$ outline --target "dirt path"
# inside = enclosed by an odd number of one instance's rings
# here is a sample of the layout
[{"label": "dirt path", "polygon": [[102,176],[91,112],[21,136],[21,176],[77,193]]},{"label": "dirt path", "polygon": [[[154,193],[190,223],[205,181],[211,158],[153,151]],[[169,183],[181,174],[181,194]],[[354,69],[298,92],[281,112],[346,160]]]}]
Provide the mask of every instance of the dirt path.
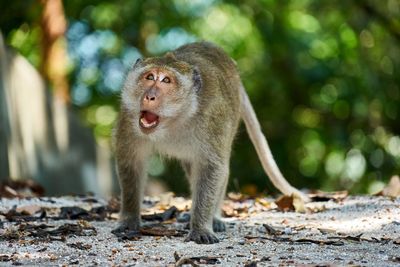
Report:
[{"label": "dirt path", "polygon": [[[0,266],[23,265],[74,265],[125,266],[129,265],[150,266],[173,266],[177,264],[235,266],[297,266],[301,265],[320,266],[342,265],[376,266],[400,266],[400,198],[393,199],[382,197],[366,197],[356,196],[337,201],[310,203],[305,206],[306,213],[284,212],[278,210],[272,199],[242,200],[227,202],[227,210],[236,215],[225,220],[229,226],[227,232],[218,235],[222,242],[211,245],[199,245],[192,242],[183,242],[186,229],[184,223],[177,223],[173,215],[162,224],[154,226],[146,233],[159,236],[130,237],[134,240],[120,240],[110,232],[116,226],[115,215],[106,201],[101,199],[76,197],[16,199],[1,199],[0,206],[0,260]],[[188,203],[181,199],[173,199],[169,204],[153,201],[147,201],[148,213],[154,213],[155,209],[167,209],[172,203],[180,209]],[[60,210],[61,207],[79,207],[84,209],[68,209]],[[75,220],[65,220],[69,216]]]}]

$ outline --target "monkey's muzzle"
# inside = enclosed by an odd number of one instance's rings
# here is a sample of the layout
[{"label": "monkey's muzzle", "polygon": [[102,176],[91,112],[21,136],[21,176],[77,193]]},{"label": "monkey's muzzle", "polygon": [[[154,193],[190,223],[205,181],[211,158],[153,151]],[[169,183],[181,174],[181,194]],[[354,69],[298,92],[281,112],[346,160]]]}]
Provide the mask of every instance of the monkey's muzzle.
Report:
[{"label": "monkey's muzzle", "polygon": [[159,121],[159,116],[149,111],[141,111],[141,115],[140,117],[139,124],[142,129],[152,129],[156,127],[158,125]]}]

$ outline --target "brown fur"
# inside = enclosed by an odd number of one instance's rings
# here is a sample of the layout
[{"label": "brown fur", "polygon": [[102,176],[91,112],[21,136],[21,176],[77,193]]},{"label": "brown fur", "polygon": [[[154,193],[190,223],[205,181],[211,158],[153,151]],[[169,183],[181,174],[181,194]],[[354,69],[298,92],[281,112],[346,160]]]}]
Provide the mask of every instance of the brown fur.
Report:
[{"label": "brown fur", "polygon": [[[221,231],[225,229],[224,224],[218,219],[220,207],[225,192],[229,174],[229,163],[232,143],[242,115],[251,135],[261,159],[265,159],[266,141],[260,143],[254,138],[260,138],[259,125],[243,87],[235,64],[221,49],[210,43],[203,42],[185,45],[161,57],[146,59],[136,64],[128,76],[123,90],[121,109],[115,135],[116,156],[122,195],[122,222],[117,231],[138,230],[140,226],[140,204],[142,200],[143,189],[147,176],[146,167],[148,156],[155,152],[181,160],[191,185],[193,204],[191,215],[191,230],[187,239],[200,243],[214,243],[219,241],[212,231]],[[144,129],[139,126],[140,114],[148,109],[159,116],[159,125],[150,129]],[[272,180],[277,176],[276,165],[262,163]],[[287,183],[278,189],[286,193],[298,192]],[[156,96],[150,106],[146,101],[146,97],[150,94]],[[170,77],[170,83],[161,82],[163,75]],[[155,80],[145,78],[150,73],[154,73]],[[286,180],[282,177],[275,178],[281,182]],[[272,155],[267,160],[273,160]]]}]

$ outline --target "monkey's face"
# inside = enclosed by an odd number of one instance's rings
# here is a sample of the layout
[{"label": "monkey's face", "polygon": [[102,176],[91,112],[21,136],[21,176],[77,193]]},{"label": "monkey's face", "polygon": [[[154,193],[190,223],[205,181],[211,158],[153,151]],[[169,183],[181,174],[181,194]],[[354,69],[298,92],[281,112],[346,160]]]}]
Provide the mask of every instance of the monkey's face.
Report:
[{"label": "monkey's face", "polygon": [[180,95],[178,91],[179,85],[176,77],[172,71],[158,67],[154,67],[144,72],[139,78],[139,82],[144,90],[143,89],[140,96],[140,113],[139,126],[144,133],[149,133],[159,125],[161,116],[165,118],[171,117],[171,107],[181,100],[176,97]]},{"label": "monkey's face", "polygon": [[[197,85],[193,75],[199,76],[198,72],[185,63],[176,60],[167,64],[158,64],[157,60],[152,58],[139,63],[139,66],[135,66],[129,75],[122,95],[123,105],[130,110],[133,118],[134,128],[138,134],[149,136],[153,138],[164,136],[175,131],[187,121],[197,110],[198,103],[197,98],[198,85]],[[198,82],[202,81],[197,76]]]}]

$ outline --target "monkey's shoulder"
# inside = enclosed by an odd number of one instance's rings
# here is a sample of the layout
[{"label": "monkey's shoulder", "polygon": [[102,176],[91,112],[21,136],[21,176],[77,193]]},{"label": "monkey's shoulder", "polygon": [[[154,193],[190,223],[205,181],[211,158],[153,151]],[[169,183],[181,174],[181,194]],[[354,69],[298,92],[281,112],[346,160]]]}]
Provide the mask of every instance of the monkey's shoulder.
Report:
[{"label": "monkey's shoulder", "polygon": [[198,65],[199,68],[206,67],[210,67],[215,66],[217,71],[220,70],[227,72],[236,72],[236,65],[234,61],[227,55],[223,49],[212,43],[203,41],[204,42],[198,42],[192,43],[182,46],[174,51],[173,50],[173,54],[179,59],[187,62],[194,65]]}]

